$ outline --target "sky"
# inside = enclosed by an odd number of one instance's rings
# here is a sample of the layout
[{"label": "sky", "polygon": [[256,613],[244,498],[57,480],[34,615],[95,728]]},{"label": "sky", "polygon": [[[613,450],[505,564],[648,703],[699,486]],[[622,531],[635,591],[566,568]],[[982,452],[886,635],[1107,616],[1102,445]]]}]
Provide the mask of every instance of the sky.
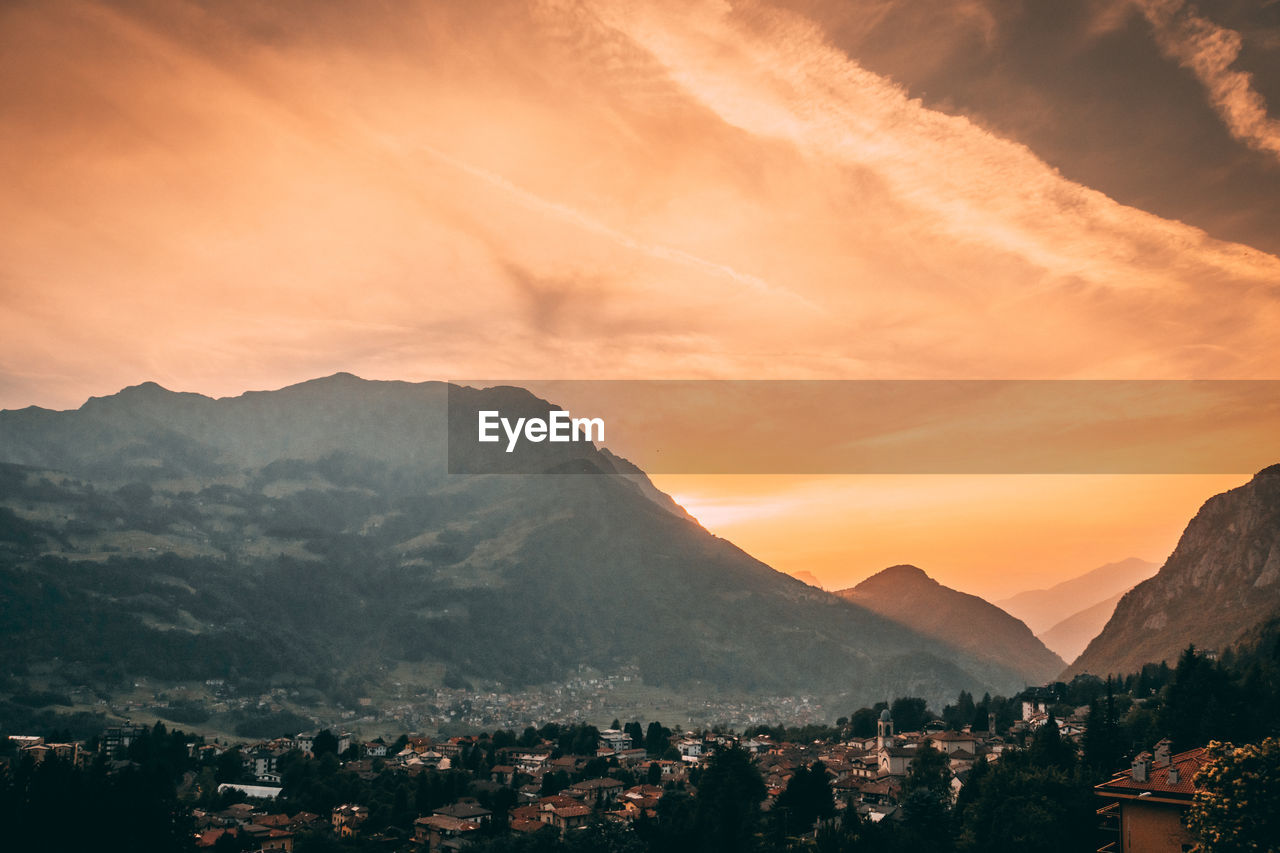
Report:
[{"label": "sky", "polygon": [[[731,2],[252,2],[11,0],[0,9],[0,407],[68,407],[144,380],[221,397],[344,371],[370,378],[1280,379],[1280,2],[901,0]],[[709,527],[785,571],[813,571],[827,586],[846,586],[891,563],[914,562],[944,582],[986,595],[1046,584],[1131,555],[1162,561],[1203,499],[1246,478],[1231,476],[951,479],[657,477]]]}]

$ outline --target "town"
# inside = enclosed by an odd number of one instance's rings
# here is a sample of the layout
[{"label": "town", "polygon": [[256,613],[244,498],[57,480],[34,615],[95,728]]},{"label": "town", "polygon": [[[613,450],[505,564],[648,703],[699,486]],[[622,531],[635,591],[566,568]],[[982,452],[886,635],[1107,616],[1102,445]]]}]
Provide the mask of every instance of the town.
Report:
[{"label": "town", "polygon": [[[162,723],[113,725],[87,741],[62,741],[37,735],[10,734],[0,764],[0,777],[29,794],[49,768],[83,773],[106,792],[137,777],[175,779],[159,812],[170,849],[233,851],[393,850],[420,853],[448,850],[747,850],[1001,849],[1000,833],[1034,832],[1038,849],[1175,850],[1194,842],[1187,824],[1201,772],[1216,757],[1210,742],[1189,745],[1185,732],[1213,730],[1201,694],[1185,688],[1224,676],[1221,664],[1189,649],[1176,670],[1157,666],[1116,684],[1091,677],[1026,690],[1012,698],[962,695],[936,714],[919,698],[903,697],[861,709],[829,726],[669,729],[659,722],[619,721],[602,730],[580,719],[457,735],[362,739],[351,731],[325,729],[240,743],[170,730]],[[1130,745],[1170,720],[1175,737],[1161,736],[1130,757]],[[1019,801],[1019,817],[990,817],[1010,796]],[[136,797],[129,809],[147,809],[146,799]]]}]

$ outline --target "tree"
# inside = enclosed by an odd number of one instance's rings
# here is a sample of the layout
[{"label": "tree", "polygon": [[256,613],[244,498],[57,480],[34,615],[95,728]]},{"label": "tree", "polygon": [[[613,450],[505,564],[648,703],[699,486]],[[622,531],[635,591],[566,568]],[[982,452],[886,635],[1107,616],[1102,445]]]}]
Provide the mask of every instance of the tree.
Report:
[{"label": "tree", "polygon": [[1028,750],[1007,750],[994,765],[977,762],[958,798],[955,813],[960,850],[975,853],[1020,853],[1027,850],[1061,853],[1092,849],[1096,805],[1091,788],[1078,774],[1066,774],[1059,768],[1035,766]]},{"label": "tree", "polygon": [[339,742],[337,737],[330,730],[326,729],[319,732],[313,740],[312,747],[312,754],[317,758],[327,753],[337,755]]},{"label": "tree", "polygon": [[235,747],[221,754],[216,761],[215,782],[220,783],[233,783],[240,782],[245,774],[242,754],[239,748]]},{"label": "tree", "polygon": [[952,845],[951,820],[951,797],[949,764],[946,754],[936,749],[930,743],[926,742],[917,748],[904,783],[903,813],[908,827],[922,848],[937,851],[949,849]]},{"label": "tree", "polygon": [[540,790],[540,796],[551,796],[558,793],[571,785],[569,776],[565,771],[557,770],[548,772],[543,775]]},{"label": "tree", "polygon": [[916,697],[899,697],[894,700],[890,710],[896,730],[901,732],[920,731],[928,721],[927,714],[927,704],[925,699]]},{"label": "tree", "polygon": [[751,849],[760,814],[760,805],[767,793],[764,782],[745,751],[736,746],[715,752],[700,781],[696,799],[696,828],[704,850],[734,853]]},{"label": "tree", "polygon": [[1120,767],[1124,750],[1119,729],[1112,678],[1107,676],[1105,701],[1096,699],[1091,702],[1083,742],[1084,762],[1096,777],[1103,778]]},{"label": "tree", "polygon": [[877,723],[879,715],[879,710],[864,707],[855,711],[850,722],[852,736],[863,738],[875,736]]},{"label": "tree", "polygon": [[1054,714],[1050,712],[1044,724],[1037,730],[1030,748],[1031,759],[1034,764],[1044,767],[1055,767],[1069,773],[1075,762],[1075,752],[1072,744],[1062,739]]},{"label": "tree", "polygon": [[649,755],[662,755],[670,746],[669,739],[671,734],[670,730],[664,728],[660,722],[654,721],[649,724],[646,732],[643,745]]},{"label": "tree", "polygon": [[1236,747],[1229,743],[1211,742],[1207,750],[1211,760],[1195,777],[1197,791],[1186,818],[1187,825],[1200,843],[1195,849],[1204,853],[1251,850],[1275,850],[1276,839],[1280,838],[1280,740],[1270,736],[1260,743]]},{"label": "tree", "polygon": [[831,817],[834,813],[834,803],[830,781],[825,763],[817,761],[810,767],[801,766],[795,771],[786,788],[777,798],[773,811],[785,815],[786,826],[782,828],[789,834],[804,832],[812,828],[817,820]]}]

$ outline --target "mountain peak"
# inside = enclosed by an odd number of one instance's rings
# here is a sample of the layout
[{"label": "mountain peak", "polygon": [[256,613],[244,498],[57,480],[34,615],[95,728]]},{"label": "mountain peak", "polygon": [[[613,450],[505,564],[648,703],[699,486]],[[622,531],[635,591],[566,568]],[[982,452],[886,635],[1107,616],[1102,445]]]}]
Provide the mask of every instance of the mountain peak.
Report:
[{"label": "mountain peak", "polygon": [[927,582],[936,585],[938,582],[932,578],[923,570],[913,565],[907,564],[899,564],[882,570],[866,579],[856,586],[855,589],[861,588],[869,584],[888,583],[888,582],[918,584]]},{"label": "mountain peak", "polygon": [[1027,683],[1043,683],[1061,671],[1064,662],[1037,639],[1025,624],[981,598],[952,589],[929,577],[925,571],[913,565],[895,565],[879,572],[851,589],[840,591],[836,595],[930,636],[1017,670]]},{"label": "mountain peak", "polygon": [[82,408],[92,409],[102,407],[110,410],[127,409],[157,405],[162,405],[169,401],[182,397],[201,397],[197,394],[174,392],[153,381],[144,382],[126,387],[114,394],[98,397],[90,397]]},{"label": "mountain peak", "polygon": [[138,384],[125,387],[114,395],[103,398],[89,398],[92,399],[109,399],[113,398],[128,402],[159,400],[173,396],[177,393],[166,388],[154,381],[145,381]]},{"label": "mountain peak", "polygon": [[1248,483],[1208,499],[1187,525],[1174,550],[1158,574],[1135,587],[1120,600],[1106,625],[1064,675],[1064,679],[1084,671],[1099,674],[1136,672],[1145,664],[1174,660],[1191,643],[1200,648],[1223,649],[1240,641],[1252,628],[1280,616],[1280,464],[1261,469]]}]

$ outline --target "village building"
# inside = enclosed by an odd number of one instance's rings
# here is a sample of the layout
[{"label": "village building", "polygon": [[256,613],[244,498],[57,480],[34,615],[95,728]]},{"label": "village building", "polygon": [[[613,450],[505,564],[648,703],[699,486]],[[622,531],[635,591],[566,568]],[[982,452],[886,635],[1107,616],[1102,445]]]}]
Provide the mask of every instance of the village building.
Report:
[{"label": "village building", "polygon": [[414,823],[412,842],[425,851],[460,850],[481,827],[479,823],[447,815],[433,814],[433,815],[416,819]]},{"label": "village building", "polygon": [[487,824],[492,818],[492,812],[473,801],[462,801],[435,809],[433,813],[436,816],[454,818],[471,822],[480,825]]},{"label": "village building", "polygon": [[630,735],[623,731],[615,729],[606,729],[600,732],[599,740],[601,746],[610,750],[616,753],[621,751],[630,749],[632,746],[632,740]]},{"label": "village building", "polygon": [[1171,756],[1170,743],[1167,739],[1156,744],[1153,752],[1143,752],[1134,759],[1130,768],[1095,788],[1095,794],[1107,803],[1097,810],[1108,842],[1099,850],[1112,853],[1181,853],[1192,848],[1194,841],[1181,820],[1191,804],[1195,793],[1194,777],[1209,761],[1207,750],[1201,747]]},{"label": "village building", "polygon": [[358,835],[361,827],[368,817],[369,813],[367,807],[360,805],[344,804],[333,808],[331,815],[331,823],[334,833],[343,838],[352,837]]}]

